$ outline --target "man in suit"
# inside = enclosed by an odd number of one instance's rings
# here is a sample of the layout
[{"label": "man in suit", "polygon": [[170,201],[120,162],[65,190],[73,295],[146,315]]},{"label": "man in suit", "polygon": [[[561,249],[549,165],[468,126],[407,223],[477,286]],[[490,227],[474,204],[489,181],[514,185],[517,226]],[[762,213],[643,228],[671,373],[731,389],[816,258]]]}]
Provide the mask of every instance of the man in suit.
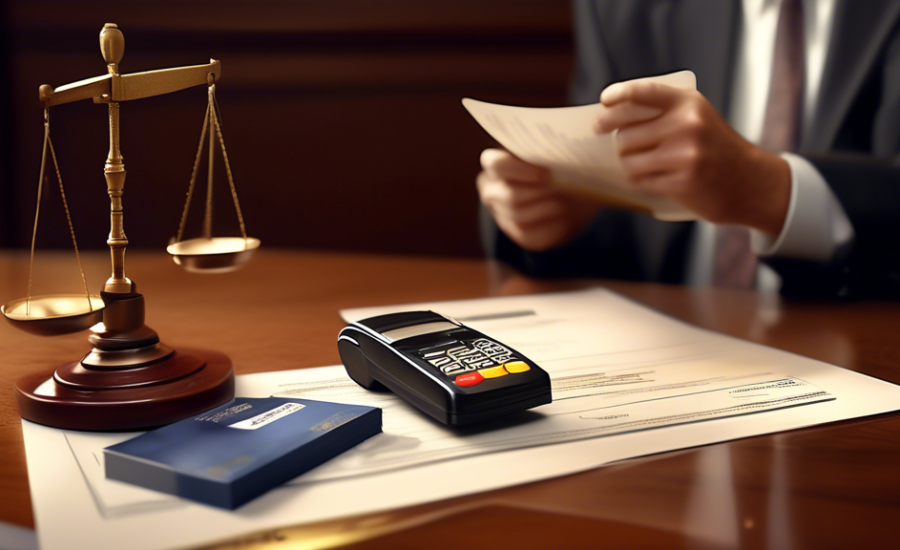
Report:
[{"label": "man in suit", "polygon": [[[638,214],[604,208],[553,189],[549,173],[498,150],[484,151],[478,185],[482,202],[492,217],[484,232],[489,253],[535,276],[583,276],[780,289],[784,294],[820,297],[900,297],[900,79],[900,2],[876,0],[855,4],[846,0],[578,0],[574,3],[577,61],[571,96],[576,104],[602,102],[606,108],[593,127],[599,133],[618,131],[620,158],[633,186],[670,197],[697,213],[704,222],[666,223]],[[685,69],[697,73],[699,93],[650,84],[610,84],[645,76]]]}]

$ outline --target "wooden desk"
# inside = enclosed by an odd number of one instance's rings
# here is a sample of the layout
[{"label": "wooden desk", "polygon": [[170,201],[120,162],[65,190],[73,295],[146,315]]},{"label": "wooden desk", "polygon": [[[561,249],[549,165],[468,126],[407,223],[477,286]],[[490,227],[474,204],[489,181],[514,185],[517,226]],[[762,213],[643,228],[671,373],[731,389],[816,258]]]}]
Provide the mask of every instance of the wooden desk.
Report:
[{"label": "wooden desk", "polygon": [[[389,520],[422,525],[353,544],[352,548],[413,548],[427,540],[461,544],[470,540],[516,548],[589,546],[603,541],[613,547],[771,547],[775,548],[882,547],[897,542],[896,525],[900,519],[900,416],[888,415],[632,460],[572,476],[442,502],[389,514]],[[169,345],[215,348],[232,356],[237,374],[339,363],[334,337],[343,324],[336,311],[346,307],[478,297],[584,287],[597,282],[536,283],[510,274],[497,266],[472,260],[262,250],[245,270],[230,275],[204,276],[182,273],[164,254],[129,252],[128,271],[147,298],[147,321]],[[777,296],[715,289],[690,289],[661,285],[609,282],[608,287],[658,310],[697,325],[843,366],[900,383],[900,303],[833,304],[787,303]],[[84,333],[48,339],[20,333],[4,322],[0,327],[0,520],[33,527],[20,422],[13,399],[12,381],[27,373],[51,369],[88,351]],[[80,282],[71,252],[38,255],[35,292],[76,291]],[[0,302],[21,296],[27,285],[27,253],[1,252],[0,259]],[[346,526],[373,525],[388,516],[366,521],[342,522],[266,535],[295,537],[327,531],[344,533],[346,543],[354,538]],[[108,254],[86,253],[87,278],[93,289],[108,276]]]}]

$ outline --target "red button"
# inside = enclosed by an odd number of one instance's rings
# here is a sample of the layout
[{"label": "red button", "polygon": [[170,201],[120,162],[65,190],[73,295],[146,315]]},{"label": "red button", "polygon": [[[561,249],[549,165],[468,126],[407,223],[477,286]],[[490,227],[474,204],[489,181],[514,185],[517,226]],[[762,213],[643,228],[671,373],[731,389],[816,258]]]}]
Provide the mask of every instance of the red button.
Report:
[{"label": "red button", "polygon": [[456,376],[455,383],[460,386],[466,387],[467,386],[473,386],[483,381],[484,377],[477,372],[473,372],[467,374]]}]

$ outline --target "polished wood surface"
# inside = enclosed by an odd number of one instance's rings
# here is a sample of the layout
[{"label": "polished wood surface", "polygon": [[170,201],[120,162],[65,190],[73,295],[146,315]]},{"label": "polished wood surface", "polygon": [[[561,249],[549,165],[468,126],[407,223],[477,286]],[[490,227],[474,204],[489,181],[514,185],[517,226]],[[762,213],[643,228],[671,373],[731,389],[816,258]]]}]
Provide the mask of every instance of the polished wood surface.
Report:
[{"label": "polished wood surface", "polygon": [[[900,517],[900,415],[886,415],[631,460],[576,475],[435,503],[390,514],[404,529],[354,541],[352,548],[412,548],[428,539],[463,545],[474,540],[469,534],[489,531],[484,541],[499,542],[495,524],[520,548],[546,547],[554,540],[545,533],[555,529],[566,548],[602,542],[613,547],[678,548],[768,547],[772,548],[885,547],[898,540],[895,527]],[[337,364],[336,334],[343,325],[337,310],[348,307],[537,292],[589,286],[600,282],[534,282],[479,260],[263,250],[242,272],[217,276],[184,274],[165,254],[129,252],[128,272],[147,299],[147,322],[168,345],[202,347],[225,352],[234,360],[236,374]],[[608,287],[646,305],[690,323],[818,359],[900,383],[900,303],[833,304],[788,302],[772,294],[602,281]],[[0,520],[33,527],[20,422],[13,399],[13,381],[32,372],[48,371],[87,352],[86,334],[41,338],[0,325]],[[41,292],[76,292],[79,281],[72,253],[51,252],[37,257],[35,289]],[[20,296],[27,286],[27,253],[0,252],[0,302]],[[292,531],[296,537],[333,528],[351,534],[377,522],[372,517]],[[87,280],[95,286],[108,276],[108,255],[93,252],[86,257]],[[257,540],[278,539],[269,532]]]}]

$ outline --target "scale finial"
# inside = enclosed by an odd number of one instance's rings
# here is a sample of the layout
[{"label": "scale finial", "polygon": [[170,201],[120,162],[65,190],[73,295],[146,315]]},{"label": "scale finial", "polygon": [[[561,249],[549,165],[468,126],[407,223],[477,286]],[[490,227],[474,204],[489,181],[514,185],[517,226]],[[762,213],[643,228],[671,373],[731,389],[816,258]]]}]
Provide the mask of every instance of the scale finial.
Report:
[{"label": "scale finial", "polygon": [[125,43],[123,34],[114,23],[106,23],[103,28],[100,34],[100,45],[102,54],[107,64],[116,69],[124,54]]},{"label": "scale finial", "polygon": [[39,91],[39,98],[42,103],[46,103],[54,94],[54,90],[52,86],[45,84],[40,86]]}]

